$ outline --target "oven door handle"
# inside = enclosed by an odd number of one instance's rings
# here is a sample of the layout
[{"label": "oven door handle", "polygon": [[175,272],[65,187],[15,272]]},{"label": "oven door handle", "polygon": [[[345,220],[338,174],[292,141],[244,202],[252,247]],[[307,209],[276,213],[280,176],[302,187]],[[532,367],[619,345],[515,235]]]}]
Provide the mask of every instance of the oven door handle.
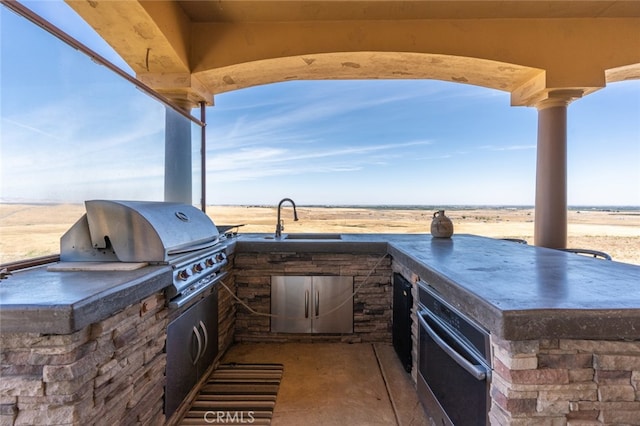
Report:
[{"label": "oven door handle", "polygon": [[[487,378],[487,373],[485,369],[471,363],[461,355],[454,349],[449,346],[429,325],[423,318],[423,312],[418,315],[420,324],[439,347],[459,365],[480,382]],[[462,344],[453,334],[451,337]]]}]

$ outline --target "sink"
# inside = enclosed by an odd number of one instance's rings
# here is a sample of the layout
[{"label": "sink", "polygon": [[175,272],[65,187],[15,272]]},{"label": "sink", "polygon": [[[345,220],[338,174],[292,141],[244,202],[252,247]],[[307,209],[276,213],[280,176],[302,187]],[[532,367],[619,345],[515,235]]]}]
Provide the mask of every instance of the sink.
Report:
[{"label": "sink", "polygon": [[341,240],[341,234],[325,233],[296,233],[294,234],[289,234],[283,239],[292,240],[292,239],[299,240]]},{"label": "sink", "polygon": [[[341,234],[327,233],[296,233],[294,234],[285,234],[280,240],[342,240]],[[268,236],[265,236],[264,239],[273,240],[277,239],[272,235]]]}]

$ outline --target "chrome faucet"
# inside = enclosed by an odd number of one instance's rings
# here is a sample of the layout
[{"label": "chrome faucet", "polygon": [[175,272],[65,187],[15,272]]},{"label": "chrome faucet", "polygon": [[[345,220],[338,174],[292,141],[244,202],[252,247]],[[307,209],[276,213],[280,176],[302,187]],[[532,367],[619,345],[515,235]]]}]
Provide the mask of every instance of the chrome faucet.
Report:
[{"label": "chrome faucet", "polygon": [[284,230],[284,222],[281,218],[281,209],[282,205],[285,201],[289,201],[293,207],[294,217],[294,221],[298,221],[297,211],[296,210],[296,206],[293,200],[289,198],[285,198],[280,201],[278,205],[277,216],[277,223],[275,233],[275,238],[280,239],[282,234],[282,230]]}]

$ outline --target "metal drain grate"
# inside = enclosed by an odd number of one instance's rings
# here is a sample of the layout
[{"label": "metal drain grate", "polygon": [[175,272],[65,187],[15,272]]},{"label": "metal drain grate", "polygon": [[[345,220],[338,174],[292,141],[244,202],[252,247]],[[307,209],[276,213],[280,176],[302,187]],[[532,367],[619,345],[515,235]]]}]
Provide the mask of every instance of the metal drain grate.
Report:
[{"label": "metal drain grate", "polygon": [[185,425],[203,425],[207,424],[228,425],[270,425],[277,394],[283,373],[283,364],[225,364],[218,367],[211,375],[204,385],[180,424]]}]

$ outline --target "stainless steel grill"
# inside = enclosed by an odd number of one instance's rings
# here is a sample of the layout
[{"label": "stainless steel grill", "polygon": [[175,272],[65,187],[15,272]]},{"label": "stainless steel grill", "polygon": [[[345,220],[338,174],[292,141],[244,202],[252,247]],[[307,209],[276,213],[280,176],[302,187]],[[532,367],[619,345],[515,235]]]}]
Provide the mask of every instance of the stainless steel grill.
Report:
[{"label": "stainless steel grill", "polygon": [[173,266],[173,282],[167,287],[166,294],[170,306],[178,307],[213,284],[222,277],[221,269],[227,264],[227,248],[225,243],[221,242],[219,232],[213,221],[202,211],[192,206],[178,203],[133,201],[92,200],[85,201],[86,213],[60,238],[60,262],[141,262],[151,264],[167,264]]}]

